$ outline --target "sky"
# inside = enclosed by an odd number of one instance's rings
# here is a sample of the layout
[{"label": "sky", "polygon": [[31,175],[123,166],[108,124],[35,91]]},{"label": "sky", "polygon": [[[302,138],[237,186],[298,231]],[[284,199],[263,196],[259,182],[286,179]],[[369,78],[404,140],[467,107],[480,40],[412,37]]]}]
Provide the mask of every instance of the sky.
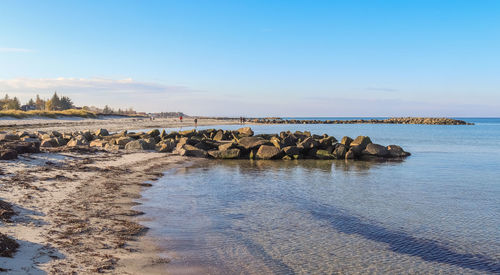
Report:
[{"label": "sky", "polygon": [[110,106],[148,112],[181,111],[191,115],[230,116],[400,116],[500,117],[500,0],[388,1],[373,0],[331,1],[258,0],[208,1],[130,1],[122,0],[50,1],[0,0],[0,96],[6,93],[25,101],[37,94],[47,98],[55,91],[71,98],[78,105]]}]

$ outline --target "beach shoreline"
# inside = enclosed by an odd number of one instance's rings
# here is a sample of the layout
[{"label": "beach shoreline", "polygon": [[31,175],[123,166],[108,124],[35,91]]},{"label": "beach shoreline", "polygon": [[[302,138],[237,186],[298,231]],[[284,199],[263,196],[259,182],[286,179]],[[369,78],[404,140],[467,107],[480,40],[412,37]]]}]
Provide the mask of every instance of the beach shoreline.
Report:
[{"label": "beach shoreline", "polygon": [[161,274],[162,266],[169,261],[158,256],[154,242],[147,239],[144,235],[147,229],[138,222],[137,218],[141,213],[131,209],[136,205],[143,189],[162,176],[164,171],[169,169],[188,166],[198,161],[164,153],[150,152],[98,152],[96,153],[45,153],[22,156],[19,160],[2,162],[2,177],[0,178],[1,200],[10,204],[15,212],[9,222],[0,223],[0,232],[16,240],[20,246],[12,258],[0,257],[0,266],[10,274],[79,273],[106,273],[135,274],[147,269],[149,274]]}]

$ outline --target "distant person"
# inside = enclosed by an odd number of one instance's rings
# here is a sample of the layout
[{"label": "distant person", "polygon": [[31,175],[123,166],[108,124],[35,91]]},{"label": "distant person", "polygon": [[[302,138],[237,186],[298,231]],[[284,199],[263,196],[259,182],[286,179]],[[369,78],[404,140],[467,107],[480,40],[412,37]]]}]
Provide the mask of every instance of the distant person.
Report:
[{"label": "distant person", "polygon": [[198,121],[196,117],[194,120],[194,124],[196,128],[197,127],[197,123]]},{"label": "distant person", "polygon": [[180,116],[179,119],[182,124],[183,116]]}]

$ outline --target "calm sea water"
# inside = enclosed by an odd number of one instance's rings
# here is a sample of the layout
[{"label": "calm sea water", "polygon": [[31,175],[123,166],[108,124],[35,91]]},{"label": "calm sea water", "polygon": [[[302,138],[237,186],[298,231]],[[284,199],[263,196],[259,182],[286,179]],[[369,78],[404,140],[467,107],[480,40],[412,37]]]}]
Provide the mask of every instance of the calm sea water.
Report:
[{"label": "calm sea water", "polygon": [[[274,133],[286,130],[306,130],[319,134],[327,133],[339,139],[343,136],[369,135],[374,143],[400,145],[414,155],[401,162],[388,162],[382,163],[308,160],[290,161],[211,161],[199,166],[165,171],[164,177],[144,192],[141,209],[146,212],[144,223],[152,229],[147,233],[156,239],[170,261],[165,272],[184,272],[196,274],[415,274],[500,274],[500,119],[465,119],[476,124],[472,126],[396,125],[267,125],[251,126],[256,133]],[[235,129],[241,126],[220,126],[224,129]]]}]

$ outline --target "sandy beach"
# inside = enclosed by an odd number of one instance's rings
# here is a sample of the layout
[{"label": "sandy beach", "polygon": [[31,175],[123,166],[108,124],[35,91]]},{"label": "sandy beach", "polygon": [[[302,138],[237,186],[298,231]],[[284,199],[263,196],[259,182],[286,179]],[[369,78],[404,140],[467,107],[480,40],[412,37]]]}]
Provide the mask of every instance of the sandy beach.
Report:
[{"label": "sandy beach", "polygon": [[136,204],[134,200],[140,197],[140,191],[162,175],[166,169],[190,165],[193,160],[187,161],[184,157],[152,152],[130,153],[123,152],[117,153],[98,152],[100,153],[45,153],[22,157],[15,161],[2,161],[0,184],[1,200],[9,203],[16,214],[7,221],[1,223],[0,232],[16,240],[21,245],[12,258],[0,257],[0,267],[10,274],[79,273],[81,274],[103,272],[126,274],[135,274],[148,268],[148,273],[155,273],[167,260],[156,257],[155,249],[148,240],[137,240],[146,229],[134,221],[139,212],[131,209]]},{"label": "sandy beach", "polygon": [[[61,118],[57,119],[43,118],[22,119],[10,118],[0,118],[0,130],[9,131],[21,130],[30,131],[38,130],[39,131],[52,131],[54,130],[64,132],[81,131],[88,130],[93,131],[100,128],[105,128],[109,131],[138,130],[142,129],[159,128],[184,127],[194,126],[194,118],[184,118],[181,123],[178,118],[156,118],[154,121],[147,118],[107,116],[98,119],[80,118],[76,117],[72,118]],[[240,122],[235,119],[198,119],[198,126],[236,124]]]},{"label": "sandy beach", "polygon": [[[142,214],[132,209],[136,205],[142,189],[148,187],[168,169],[188,166],[199,160],[153,151],[130,152],[122,150],[113,152],[75,149],[71,150],[47,150],[38,154],[24,154],[16,160],[0,161],[0,199],[8,211],[2,210],[4,214],[0,220],[0,234],[16,241],[20,246],[11,257],[0,257],[0,270],[9,274],[73,274],[109,273],[120,274],[162,274],[162,266],[169,261],[158,256],[153,240],[148,240],[143,235],[147,229],[137,223],[137,216]],[[163,127],[194,126],[193,119],[186,119],[181,123],[176,119],[157,119],[151,122],[149,119],[117,118],[105,119],[76,119],[72,120],[34,119],[4,119],[0,121],[0,127],[9,131],[20,130],[55,130],[63,132],[104,128],[114,131]],[[230,124],[235,122],[222,120],[200,120],[197,125]]]}]

